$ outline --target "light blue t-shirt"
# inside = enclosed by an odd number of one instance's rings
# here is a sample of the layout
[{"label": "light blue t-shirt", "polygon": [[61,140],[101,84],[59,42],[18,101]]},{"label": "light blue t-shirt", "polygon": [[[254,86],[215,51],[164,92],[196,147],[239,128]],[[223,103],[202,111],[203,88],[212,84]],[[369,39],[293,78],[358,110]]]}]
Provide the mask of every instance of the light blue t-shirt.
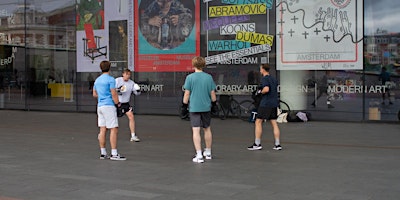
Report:
[{"label": "light blue t-shirt", "polygon": [[102,75],[98,77],[95,81],[94,85],[94,89],[95,89],[98,95],[98,107],[105,106],[114,106],[114,102],[112,98],[111,89],[114,89],[116,84],[115,79],[111,76],[108,74],[102,74]]},{"label": "light blue t-shirt", "polygon": [[184,85],[184,89],[190,91],[189,108],[189,112],[209,112],[211,109],[211,91],[216,89],[216,86],[211,76],[211,75],[208,74],[204,72],[195,72],[187,76]]}]

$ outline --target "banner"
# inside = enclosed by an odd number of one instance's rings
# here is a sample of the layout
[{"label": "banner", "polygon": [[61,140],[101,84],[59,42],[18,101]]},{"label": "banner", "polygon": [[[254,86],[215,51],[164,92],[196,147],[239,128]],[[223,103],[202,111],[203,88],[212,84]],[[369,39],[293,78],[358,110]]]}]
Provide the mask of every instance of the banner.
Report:
[{"label": "banner", "polygon": [[303,0],[299,0],[295,2],[277,1],[276,29],[277,49],[277,66],[278,70],[351,70],[363,68],[363,1],[357,0],[331,1],[321,0],[309,1]]},{"label": "banner", "polygon": [[247,65],[252,66],[269,62],[269,54],[274,43],[274,35],[270,33],[270,16],[274,5],[272,0],[221,0],[219,1],[204,1],[207,12],[207,17],[202,23],[203,29],[206,33],[207,43],[206,62],[207,66],[212,64],[217,67],[223,65]]},{"label": "banner", "polygon": [[135,49],[137,53],[135,59],[135,71],[140,72],[163,72],[186,71],[193,71],[191,61],[194,56],[200,55],[200,11],[199,0],[138,0],[135,4],[135,25]]},{"label": "banner", "polygon": [[104,60],[109,60],[112,66],[119,69],[126,68],[133,70],[134,62],[133,25],[133,1],[129,0],[77,0],[77,30],[76,34],[77,64],[77,72],[100,72],[99,63]]}]

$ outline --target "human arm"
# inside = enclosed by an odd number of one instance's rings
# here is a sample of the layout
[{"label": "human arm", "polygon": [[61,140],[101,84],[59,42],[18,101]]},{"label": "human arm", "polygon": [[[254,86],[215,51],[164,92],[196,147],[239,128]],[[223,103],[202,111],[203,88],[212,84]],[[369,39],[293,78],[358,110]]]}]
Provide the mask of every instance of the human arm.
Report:
[{"label": "human arm", "polygon": [[93,92],[92,93],[94,98],[98,98],[98,96],[97,92],[95,88],[93,88]]},{"label": "human arm", "polygon": [[114,104],[119,105],[120,103],[118,98],[118,94],[115,88],[111,88],[113,89],[109,89],[111,90],[112,98],[114,102]]},{"label": "human arm", "polygon": [[190,91],[189,90],[185,90],[183,100],[183,104],[188,104],[190,96]]},{"label": "human arm", "polygon": [[216,94],[215,90],[212,90],[211,93],[211,100],[212,102],[216,102],[217,98],[216,100]]},{"label": "human arm", "polygon": [[270,89],[269,86],[264,86],[261,90],[261,94],[264,94],[268,93]]}]

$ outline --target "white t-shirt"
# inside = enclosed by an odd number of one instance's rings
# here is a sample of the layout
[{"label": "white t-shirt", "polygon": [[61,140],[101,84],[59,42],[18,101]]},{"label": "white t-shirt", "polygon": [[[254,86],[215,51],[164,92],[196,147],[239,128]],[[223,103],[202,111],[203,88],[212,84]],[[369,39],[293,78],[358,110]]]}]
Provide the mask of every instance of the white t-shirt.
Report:
[{"label": "white t-shirt", "polygon": [[135,82],[131,80],[125,81],[124,81],[122,77],[118,77],[117,79],[116,77],[116,87],[118,94],[119,102],[124,103],[126,103],[130,101],[130,97],[132,93],[132,91],[135,95],[139,95],[140,93],[140,92],[134,89]]}]

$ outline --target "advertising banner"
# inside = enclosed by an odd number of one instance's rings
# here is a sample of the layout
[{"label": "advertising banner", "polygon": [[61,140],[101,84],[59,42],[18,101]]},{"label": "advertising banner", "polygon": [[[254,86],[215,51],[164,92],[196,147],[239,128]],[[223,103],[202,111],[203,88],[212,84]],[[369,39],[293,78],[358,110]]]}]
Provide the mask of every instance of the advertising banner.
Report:
[{"label": "advertising banner", "polygon": [[332,0],[319,0],[311,1],[301,0],[295,1],[287,0],[277,1],[276,29],[277,43],[277,70],[354,70],[363,68],[363,1],[359,0],[346,0],[342,1]]},{"label": "advertising banner", "polygon": [[186,71],[192,71],[191,59],[200,54],[200,11],[199,0],[139,0],[135,2],[135,28],[135,49],[137,53],[135,59],[135,71],[140,72],[163,72]]},{"label": "advertising banner", "polygon": [[270,16],[274,5],[272,0],[222,0],[218,1],[204,1],[207,12],[207,18],[202,23],[203,30],[207,36],[207,46],[203,46],[207,49],[206,56],[206,64],[209,65],[256,65],[269,62],[269,53],[274,42],[274,35],[270,33]]},{"label": "advertising banner", "polygon": [[77,51],[77,72],[100,72],[99,63],[104,60],[108,60],[112,62],[112,67],[125,68],[133,69],[134,64],[133,23],[133,9],[134,5],[132,0],[77,0],[77,31],[76,35]]}]

